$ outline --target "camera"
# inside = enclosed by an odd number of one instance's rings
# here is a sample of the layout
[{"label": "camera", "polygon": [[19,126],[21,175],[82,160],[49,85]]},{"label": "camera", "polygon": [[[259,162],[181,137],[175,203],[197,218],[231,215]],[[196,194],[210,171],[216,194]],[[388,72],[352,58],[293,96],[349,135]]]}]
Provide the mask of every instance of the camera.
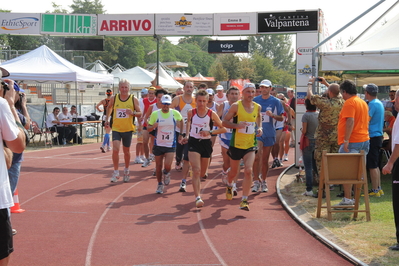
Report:
[{"label": "camera", "polygon": [[9,88],[8,84],[3,81],[2,80],[1,84],[4,90],[9,90]]},{"label": "camera", "polygon": [[315,79],[319,82],[322,82],[322,79],[320,78]]}]

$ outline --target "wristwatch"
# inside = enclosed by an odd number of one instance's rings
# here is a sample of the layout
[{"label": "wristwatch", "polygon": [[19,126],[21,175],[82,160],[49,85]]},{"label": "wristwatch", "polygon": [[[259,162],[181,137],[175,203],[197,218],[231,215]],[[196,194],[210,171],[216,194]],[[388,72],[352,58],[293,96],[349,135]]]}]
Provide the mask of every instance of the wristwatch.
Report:
[{"label": "wristwatch", "polygon": [[213,131],[214,130],[210,130],[209,132],[211,136],[213,132]]}]

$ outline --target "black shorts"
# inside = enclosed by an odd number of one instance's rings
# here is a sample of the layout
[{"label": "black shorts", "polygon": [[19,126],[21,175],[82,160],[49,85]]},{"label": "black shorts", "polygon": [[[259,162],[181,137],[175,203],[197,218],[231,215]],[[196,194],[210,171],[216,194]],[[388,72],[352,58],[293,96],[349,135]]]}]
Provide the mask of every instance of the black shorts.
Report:
[{"label": "black shorts", "polygon": [[152,151],[155,156],[159,156],[163,155],[167,153],[175,153],[176,149],[176,148],[169,147],[165,147],[159,146],[154,145]]},{"label": "black shorts", "polygon": [[12,229],[7,208],[3,209],[0,209],[0,260],[6,258],[14,251],[13,246],[13,242]]},{"label": "black shorts", "polygon": [[258,148],[257,146],[252,147],[248,149],[241,149],[231,146],[229,146],[229,148],[227,152],[228,156],[233,160],[239,160],[243,158],[247,153],[252,152],[257,152]]},{"label": "black shorts", "polygon": [[183,145],[183,160],[188,161],[189,161],[188,150],[189,152],[188,143],[187,143]]},{"label": "black shorts", "polygon": [[377,137],[371,137],[369,143],[369,150],[367,154],[367,168],[369,169],[373,169],[378,168],[379,152],[382,146],[382,143],[383,137],[381,136]]},{"label": "black shorts", "polygon": [[200,154],[201,156],[201,158],[210,158],[213,151],[211,139],[198,139],[191,137],[190,137],[188,141],[188,151],[191,152],[195,152]]},{"label": "black shorts", "polygon": [[132,137],[133,133],[132,131],[126,132],[122,132],[112,131],[112,140],[115,141],[122,141],[122,145],[125,147],[130,147],[131,145]]}]

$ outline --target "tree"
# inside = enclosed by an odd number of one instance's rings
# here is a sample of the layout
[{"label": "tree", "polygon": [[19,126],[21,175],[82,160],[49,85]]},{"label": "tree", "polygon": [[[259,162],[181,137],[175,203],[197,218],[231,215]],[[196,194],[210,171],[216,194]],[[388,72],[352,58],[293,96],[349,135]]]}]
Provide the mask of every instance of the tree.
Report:
[{"label": "tree", "polygon": [[253,63],[253,62],[252,58],[246,57],[241,57],[239,68],[239,71],[241,78],[246,79],[252,79],[254,75],[256,67],[255,66]]},{"label": "tree", "polygon": [[228,79],[235,79],[240,78],[240,71],[239,73],[240,67],[240,61],[238,57],[233,54],[222,54],[217,57],[216,61],[220,62],[225,70],[226,70],[228,75]]},{"label": "tree", "polygon": [[255,54],[256,52],[264,56],[273,60],[273,65],[278,68],[291,72],[293,71],[293,59],[292,40],[291,35],[263,35],[261,36],[252,36],[248,38],[249,42],[249,50],[251,55]]},{"label": "tree", "polygon": [[228,75],[227,71],[223,68],[223,66],[221,62],[215,62],[211,67],[209,71],[211,75],[216,79],[214,80],[221,82],[219,81],[224,81],[228,80]]},{"label": "tree", "polygon": [[101,0],[92,0],[94,1],[86,0],[73,0],[73,4],[69,7],[73,10],[71,14],[103,14],[107,11],[103,9],[105,5],[102,5]]},{"label": "tree", "polygon": [[61,5],[59,5],[54,2],[52,2],[53,11],[52,12],[48,11],[45,12],[48,13],[66,13],[64,14],[68,13],[68,10],[64,9]]}]

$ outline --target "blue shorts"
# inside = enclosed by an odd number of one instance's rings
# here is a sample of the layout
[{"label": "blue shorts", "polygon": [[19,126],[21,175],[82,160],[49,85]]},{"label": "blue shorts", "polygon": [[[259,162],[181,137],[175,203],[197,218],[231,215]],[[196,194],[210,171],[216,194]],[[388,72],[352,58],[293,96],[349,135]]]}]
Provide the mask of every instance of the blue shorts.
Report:
[{"label": "blue shorts", "polygon": [[266,137],[262,135],[261,137],[257,137],[257,140],[262,142],[263,143],[263,147],[269,147],[274,145],[276,141],[276,137],[275,136],[273,137]]},{"label": "blue shorts", "polygon": [[229,149],[230,142],[231,141],[226,139],[220,138],[220,145],[225,148],[228,149]]},{"label": "blue shorts", "polygon": [[[361,150],[364,150],[366,155],[368,154],[369,148],[369,141],[366,141],[364,142],[349,143],[348,145],[348,148],[349,152],[347,153],[360,153]],[[344,144],[341,144],[338,152],[341,153],[346,153],[343,148],[344,146]]]}]

